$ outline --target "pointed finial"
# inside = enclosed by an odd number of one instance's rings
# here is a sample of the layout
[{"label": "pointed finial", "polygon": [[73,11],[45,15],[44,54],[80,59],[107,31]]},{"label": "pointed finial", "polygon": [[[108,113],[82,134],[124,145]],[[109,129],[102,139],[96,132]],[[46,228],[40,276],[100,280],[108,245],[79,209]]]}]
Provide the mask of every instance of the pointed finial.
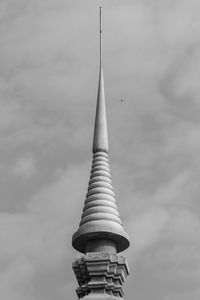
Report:
[{"label": "pointed finial", "polygon": [[102,32],[103,34],[102,25],[102,8],[100,5],[100,67],[102,64]]},{"label": "pointed finial", "polygon": [[97,104],[96,109],[95,126],[94,130],[93,147],[93,151],[94,153],[99,150],[104,150],[102,151],[108,152],[108,139],[107,130],[106,109],[105,101],[104,82],[103,72],[102,61],[102,8],[100,5],[100,62],[99,83],[98,87]]}]

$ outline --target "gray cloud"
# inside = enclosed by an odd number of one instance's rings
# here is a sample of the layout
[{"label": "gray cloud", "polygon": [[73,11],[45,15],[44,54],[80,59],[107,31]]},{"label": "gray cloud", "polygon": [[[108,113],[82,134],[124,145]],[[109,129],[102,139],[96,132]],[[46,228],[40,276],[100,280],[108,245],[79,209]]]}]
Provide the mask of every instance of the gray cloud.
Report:
[{"label": "gray cloud", "polygon": [[[98,3],[93,1],[75,1],[54,0],[40,1],[11,0],[0,2],[0,58],[0,133],[1,173],[0,186],[2,195],[0,201],[0,266],[0,294],[3,299],[13,300],[24,299],[63,299],[75,297],[76,283],[71,268],[74,253],[71,247],[71,235],[78,225],[88,181],[98,72]],[[126,284],[126,297],[131,298],[160,300],[199,299],[199,237],[199,147],[199,42],[199,1],[117,1],[102,1],[104,8],[104,63],[112,172],[115,189],[122,218],[133,243],[127,252],[132,274]]]}]

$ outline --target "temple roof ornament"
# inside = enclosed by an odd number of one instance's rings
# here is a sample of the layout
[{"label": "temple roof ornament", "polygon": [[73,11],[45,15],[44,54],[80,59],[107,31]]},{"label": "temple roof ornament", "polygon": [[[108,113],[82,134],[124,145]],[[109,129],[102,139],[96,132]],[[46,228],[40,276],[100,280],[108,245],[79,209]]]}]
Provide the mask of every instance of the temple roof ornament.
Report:
[{"label": "temple roof ornament", "polygon": [[114,300],[123,299],[123,293],[122,286],[125,279],[129,272],[128,266],[125,258],[117,253],[129,248],[129,238],[123,227],[118,209],[112,184],[109,162],[108,147],[108,141],[105,98],[102,59],[102,9],[100,6],[100,65],[99,80],[93,143],[93,158],[90,178],[82,215],[78,230],[74,234],[72,238],[72,245],[78,251],[84,253],[82,257],[75,260],[72,266],[79,285],[76,291],[78,297],[84,300]]},{"label": "temple roof ornament", "polygon": [[109,164],[108,149],[108,139],[106,114],[105,97],[103,73],[102,58],[102,9],[100,6],[100,64],[99,81],[97,99],[96,113],[94,130],[93,147],[93,158],[90,178],[83,211],[78,231],[73,235],[72,242],[74,248],[82,253],[86,253],[86,245],[88,241],[100,239],[104,238],[113,241],[116,245],[117,252],[120,252],[129,247],[129,238],[126,232],[124,231],[118,210],[113,189]]}]

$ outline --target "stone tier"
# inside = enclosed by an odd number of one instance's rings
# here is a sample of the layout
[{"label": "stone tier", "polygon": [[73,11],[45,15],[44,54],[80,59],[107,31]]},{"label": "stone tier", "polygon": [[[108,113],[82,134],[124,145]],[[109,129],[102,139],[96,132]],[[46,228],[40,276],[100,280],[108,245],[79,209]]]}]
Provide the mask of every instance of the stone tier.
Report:
[{"label": "stone tier", "polygon": [[129,247],[129,238],[123,227],[117,205],[111,179],[111,175],[108,155],[105,151],[97,150],[93,155],[93,159],[89,184],[82,215],[78,231],[73,235],[72,242],[74,248],[80,252],[86,253],[86,243],[91,240],[105,238],[115,242],[117,251],[120,252]]},{"label": "stone tier", "polygon": [[123,256],[115,254],[99,252],[92,252],[87,254],[76,260],[73,264],[73,269],[78,282],[79,286],[76,290],[78,297],[82,298],[88,295],[99,295],[100,298],[104,294],[106,296],[115,297],[118,299],[122,299],[123,295],[122,285],[129,272],[128,266],[126,260]]}]

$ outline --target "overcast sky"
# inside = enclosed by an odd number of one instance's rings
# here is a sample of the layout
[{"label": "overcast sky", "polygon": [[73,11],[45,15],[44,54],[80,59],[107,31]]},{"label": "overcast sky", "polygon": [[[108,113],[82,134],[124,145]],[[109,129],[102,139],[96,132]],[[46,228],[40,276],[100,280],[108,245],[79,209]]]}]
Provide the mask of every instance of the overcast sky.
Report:
[{"label": "overcast sky", "polygon": [[200,183],[200,17],[200,0],[109,0],[105,1],[33,0],[0,0],[0,213],[0,298],[8,300],[60,300],[77,299],[75,292],[77,284],[71,265],[77,253],[71,248],[71,236],[78,227],[90,173],[92,140],[98,76],[98,58],[99,5],[103,4],[103,21],[104,69],[110,149],[110,159],[114,188],[124,226],[131,238],[131,247],[126,251],[131,273],[124,287],[126,300],[200,300]]}]

